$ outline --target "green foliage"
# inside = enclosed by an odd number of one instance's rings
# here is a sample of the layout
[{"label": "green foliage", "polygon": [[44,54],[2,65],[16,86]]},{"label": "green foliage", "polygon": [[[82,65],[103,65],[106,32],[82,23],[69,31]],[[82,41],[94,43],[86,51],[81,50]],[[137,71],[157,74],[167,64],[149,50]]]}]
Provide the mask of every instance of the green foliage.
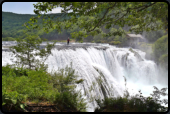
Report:
[{"label": "green foliage", "polygon": [[145,58],[147,59],[154,60],[154,56],[152,46],[155,44],[151,44],[144,42],[138,42],[137,48],[141,50],[142,51],[146,52]]},{"label": "green foliage", "polygon": [[56,73],[56,72],[51,75],[52,76],[50,82],[51,83],[53,83],[53,87],[57,89],[60,93],[60,97],[58,97],[57,102],[58,103],[60,103],[68,107],[75,109],[75,108],[80,111],[85,111],[86,107],[86,103],[84,101],[84,99],[83,99],[81,94],[80,91],[75,91],[76,85],[74,84],[78,84],[83,82],[83,79],[77,80],[78,75],[75,75],[75,71],[76,70],[72,69],[72,65],[71,63],[71,67],[66,66],[66,68],[64,69],[60,69],[58,73]]},{"label": "green foliage", "polygon": [[[95,29],[95,30],[91,35],[87,35],[87,30],[86,32],[83,28],[84,25],[86,29],[91,29],[92,27],[91,25],[85,26],[83,21],[87,22],[90,24],[96,19],[92,16],[82,16],[76,20],[77,24],[74,24],[69,21],[64,22],[66,23],[61,23],[57,25],[56,23],[53,23],[53,27],[56,27],[56,29],[50,28],[49,27],[48,34],[44,32],[45,28],[49,24],[44,22],[47,21],[48,17],[53,18],[53,22],[54,20],[55,22],[58,17],[61,22],[61,18],[63,19],[70,19],[66,16],[70,14],[63,14],[65,15],[64,17],[62,13],[52,14],[47,14],[46,17],[43,13],[41,18],[39,16],[26,14],[17,14],[6,12],[1,12],[3,13],[2,18],[3,18],[2,23],[2,40],[6,41],[13,40],[16,38],[25,38],[26,36],[23,32],[23,31],[28,28],[23,28],[24,26],[28,26],[29,22],[27,23],[27,19],[31,18],[31,20],[34,22],[29,24],[38,24],[36,25],[40,27],[38,28],[33,30],[33,33],[38,35],[42,38],[45,38],[49,40],[57,40],[62,41],[60,40],[65,40],[69,37],[75,38],[76,41],[80,41],[89,42],[93,41],[97,43],[109,43],[112,41],[117,41],[121,42],[115,44],[121,46],[126,46],[127,40],[125,36],[125,31],[127,34],[127,30],[131,28],[129,27],[124,27],[127,28],[123,30],[118,27],[122,27],[120,26],[114,26],[112,25],[109,29],[105,29],[105,23],[104,25],[100,27]],[[153,42],[155,41],[164,34],[165,34],[165,30],[160,30],[158,31],[154,31],[148,32],[147,31],[145,37],[149,40],[147,41]],[[15,23],[13,19],[13,17],[15,19]],[[42,25],[43,21],[45,25]],[[123,36],[119,36],[121,34],[123,34]],[[37,22],[34,20],[38,19]],[[103,15],[101,14],[100,18]],[[92,34],[94,35],[96,36],[92,36]],[[33,18],[30,17],[34,17],[35,18]],[[40,18],[36,18],[36,17],[38,17]],[[16,23],[15,24],[15,25],[12,24]],[[23,26],[20,25],[24,24],[23,25]],[[81,26],[81,27],[78,26],[82,25]],[[117,35],[117,36],[115,36],[113,35]]]},{"label": "green foliage", "polygon": [[5,37],[7,38],[2,38],[2,41],[15,41],[15,38],[9,37]]},{"label": "green foliage", "polygon": [[25,104],[23,104],[22,101],[25,101],[26,97],[25,95],[21,94],[20,94],[16,91],[9,92],[3,91],[2,94],[2,106],[12,105],[13,106],[17,109],[15,110],[21,111],[25,109],[23,108],[27,105]]},{"label": "green foliage", "polygon": [[[51,50],[56,42],[56,41],[52,44],[47,43],[47,47],[46,45],[45,49],[40,49],[40,45],[42,42],[43,41],[39,36],[35,35],[28,35],[27,33],[27,37],[24,39],[17,38],[16,41],[17,41],[17,45],[15,46],[11,46],[10,49],[13,53],[14,55],[17,59],[15,62],[17,65],[21,65],[25,67],[25,66],[29,68],[30,69],[36,69],[36,70],[40,68],[43,68],[45,71],[47,67],[45,66],[44,62],[51,53]],[[39,59],[34,58],[36,57],[38,56],[41,58]]]},{"label": "green foliage", "polygon": [[[17,102],[21,108],[25,108],[23,104],[21,104],[22,99],[18,99],[23,97],[17,97],[19,94],[24,95],[25,99],[33,101],[46,100],[48,100],[52,102],[61,104],[73,109],[81,111],[85,111],[86,107],[86,103],[84,101],[80,92],[75,91],[76,84],[83,82],[82,78],[81,80],[76,80],[77,76],[73,73],[75,73],[73,69],[68,67],[65,68],[67,69],[62,69],[58,72],[50,75],[47,71],[47,67],[44,63],[44,62],[51,53],[51,50],[56,42],[56,41],[52,44],[47,43],[47,45],[45,49],[40,47],[40,43],[41,44],[43,40],[41,39],[36,35],[29,35],[26,32],[27,36],[25,39],[16,39],[17,43],[17,45],[15,46],[11,46],[10,49],[13,53],[14,55],[17,59],[16,64],[12,66],[8,65],[2,68],[3,86],[3,105],[6,104],[11,105],[10,101],[12,101],[12,105],[15,105]],[[11,92],[15,92],[15,97],[9,97],[9,95],[13,93]],[[40,59],[36,59],[37,55]],[[9,98],[9,101],[4,100]],[[11,83],[7,85],[8,81],[9,82]]]},{"label": "green foliage", "polygon": [[151,31],[145,34],[147,35],[145,36],[149,42],[154,42],[158,39],[164,35],[165,35],[166,31],[164,30],[160,30],[156,31]]},{"label": "green foliage", "polygon": [[[45,71],[41,70],[37,71],[25,69],[19,70],[17,70],[21,68],[11,68],[13,67],[8,65],[2,67],[2,81],[3,79],[2,88],[2,94],[3,104],[10,105],[14,105],[14,106],[23,108],[26,104],[22,105],[24,101],[26,103],[27,100],[32,100],[32,101],[36,99],[43,100],[43,99],[51,101],[54,101],[59,94],[58,92],[52,85],[48,83],[49,79],[49,77],[47,73]],[[25,73],[26,70],[26,75],[24,75]],[[19,74],[23,74],[22,76]],[[11,73],[12,71],[13,73],[13,74]],[[13,72],[14,71],[16,72]]]},{"label": "green foliage", "polygon": [[[28,23],[25,22],[27,22],[31,19],[29,18],[33,19],[31,20],[36,22],[33,23],[37,22],[35,20],[36,18],[30,18],[32,17],[37,17],[37,15],[23,14],[17,14],[9,12],[2,12],[2,41],[14,41],[15,38],[25,38],[26,36],[27,35],[22,32],[28,29],[24,26],[27,26]],[[43,24],[42,26],[43,20],[42,22],[43,18],[38,18],[37,23],[38,24],[37,29],[35,25],[33,32],[33,33],[40,36],[41,38],[45,38],[49,40],[66,40],[68,36],[69,37],[70,37],[70,33],[66,31],[62,31],[63,34],[59,34],[59,31],[54,30],[50,29],[48,34],[46,33],[44,33]],[[55,20],[59,15],[60,17],[60,13],[56,13],[58,14],[49,14],[49,17],[54,17]],[[44,19],[48,19],[46,18],[44,17]],[[39,29],[38,27],[39,25]]]},{"label": "green foliage", "polygon": [[159,59],[159,61],[160,65],[166,68],[167,70],[168,68],[168,54],[163,54]]},{"label": "green foliage", "polygon": [[168,61],[168,57],[167,59],[168,55],[168,35],[169,34],[165,35],[160,38],[155,42],[153,46],[153,50],[156,61],[163,65],[165,68],[169,68],[167,66],[167,63],[164,63]]},{"label": "green foliage", "polygon": [[164,52],[165,54],[168,50],[168,35],[169,34],[165,35],[158,39],[154,44],[154,51],[155,55],[159,58],[161,54],[162,55]]},{"label": "green foliage", "polygon": [[32,16],[36,16],[34,15],[30,15],[20,14],[16,14],[9,12],[2,12],[2,37],[5,38],[6,41],[8,39],[5,37],[10,37],[15,38],[19,37],[19,36],[24,34],[20,31],[24,30],[24,27],[21,25],[23,24],[28,21],[29,21],[29,20]]},{"label": "green foliage", "polygon": [[2,67],[2,75],[6,75],[7,76],[11,75],[16,76],[28,76],[28,72],[27,74],[28,69],[24,69],[23,67],[19,67],[16,69],[15,67],[17,66],[13,65],[8,65],[8,64],[4,67]]},{"label": "green foliage", "polygon": [[53,73],[51,74],[41,69],[37,70],[38,71],[33,70],[16,67],[15,67],[11,65],[7,65],[2,67],[2,102],[3,106],[9,106],[11,105],[21,110],[20,108],[24,109],[27,103],[27,101],[32,102],[50,101],[50,102],[55,103],[60,106],[61,105],[65,106],[68,108],[73,109],[79,111],[86,111],[86,104],[83,99],[81,94],[79,91],[75,91],[76,83],[80,83],[83,81],[75,79],[77,78],[73,69],[69,67],[67,67],[64,69],[60,69],[57,73]]},{"label": "green foliage", "polygon": [[160,99],[160,95],[164,95],[162,96],[168,95],[164,92],[166,92],[167,88],[163,88],[160,90],[158,90],[154,85],[154,89],[156,89],[157,90],[152,92],[154,93],[150,95],[153,97],[143,97],[141,91],[139,91],[139,94],[134,95],[136,96],[122,97],[124,98],[120,97],[114,98],[116,97],[106,98],[103,101],[103,102],[100,100],[99,99],[97,100],[96,101],[99,107],[95,109],[95,112],[163,112],[167,111],[167,107],[161,106],[161,105],[163,101],[166,105],[168,101],[166,100],[158,100]]},{"label": "green foliage", "polygon": [[[60,30],[61,32],[62,28],[67,29],[72,29],[73,26],[78,26],[79,30],[75,32],[72,31],[72,37],[76,37],[77,38],[82,36],[86,37],[91,35],[94,36],[100,33],[106,36],[114,36],[118,35],[120,36],[125,33],[124,32],[123,30],[117,29],[117,31],[109,32],[110,33],[105,33],[99,28],[104,27],[109,30],[111,27],[118,26],[123,27],[125,24],[129,26],[131,32],[139,33],[143,31],[152,31],[160,29],[164,26],[165,27],[167,27],[168,21],[167,22],[168,12],[168,7],[167,3],[163,2],[76,2],[78,3],[70,2],[67,3],[63,2],[39,2],[36,4],[34,4],[35,9],[34,12],[40,16],[47,17],[46,13],[59,6],[63,8],[62,13],[60,18],[58,18],[54,21],[53,20],[49,18],[45,20],[44,21],[44,22],[46,26],[44,26],[47,32],[49,28],[56,28],[59,32]],[[42,11],[46,12],[44,13],[46,14],[41,14]],[[86,31],[83,33],[78,31]],[[54,26],[50,27],[54,23],[55,27]],[[68,12],[72,10],[72,12],[68,13]]]},{"label": "green foliage", "polygon": [[112,41],[108,44],[114,45],[118,45],[122,42],[118,41]]},{"label": "green foliage", "polygon": [[78,84],[83,82],[85,80],[81,79],[79,80],[77,80],[76,83]]}]

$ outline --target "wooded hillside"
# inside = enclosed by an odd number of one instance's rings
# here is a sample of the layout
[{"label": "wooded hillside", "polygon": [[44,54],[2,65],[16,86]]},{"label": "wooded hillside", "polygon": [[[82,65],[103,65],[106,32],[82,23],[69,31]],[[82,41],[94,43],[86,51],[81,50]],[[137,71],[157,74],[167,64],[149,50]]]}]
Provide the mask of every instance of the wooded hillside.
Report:
[{"label": "wooded hillside", "polygon": [[[26,27],[22,26],[24,23],[29,21],[31,17],[33,17],[37,15],[29,14],[17,14],[9,12],[2,12],[2,37],[3,39],[1,40],[6,40],[10,41],[11,40],[15,40],[12,38],[17,38],[19,37],[23,38],[25,37],[23,33],[24,29],[26,29]],[[62,34],[58,34],[58,32],[54,30],[52,31],[48,34],[43,31],[43,27],[41,28],[39,29],[41,30],[34,30],[35,33],[41,37],[45,38],[49,40],[65,40],[71,35],[65,31],[64,30]],[[49,14],[49,16],[53,16],[56,15],[55,18],[61,14]],[[40,25],[42,21],[40,19],[39,23]]]}]

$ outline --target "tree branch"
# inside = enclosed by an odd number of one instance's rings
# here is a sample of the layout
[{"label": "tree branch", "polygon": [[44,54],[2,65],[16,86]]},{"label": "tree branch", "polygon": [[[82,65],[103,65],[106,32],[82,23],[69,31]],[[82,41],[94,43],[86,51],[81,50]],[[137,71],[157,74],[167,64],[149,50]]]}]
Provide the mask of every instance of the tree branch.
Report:
[{"label": "tree branch", "polygon": [[98,26],[101,21],[102,20],[103,20],[107,13],[108,13],[109,9],[114,7],[116,5],[116,1],[115,4],[112,6],[108,8],[107,9],[105,13],[102,18],[101,18],[97,24],[92,30],[86,32],[91,32],[92,31]]},{"label": "tree branch", "polygon": [[150,6],[145,6],[145,7],[137,11],[138,12],[139,12],[153,5],[157,3],[156,1],[155,3],[148,5]]},{"label": "tree branch", "polygon": [[115,21],[112,21],[104,24],[112,23],[110,22],[115,22],[115,23],[119,20],[123,18],[125,16],[126,16],[129,11],[129,9],[128,8],[126,14],[125,14],[121,17]]},{"label": "tree branch", "polygon": [[[126,15],[127,15],[128,11],[127,10],[126,14],[125,14],[120,18],[115,21],[112,21],[104,24],[112,23],[112,22],[116,23],[117,21],[121,19]],[[155,4],[156,4],[156,2],[148,6],[144,6],[146,7],[142,6],[143,7],[145,7],[137,11],[138,12],[143,10]],[[132,8],[132,9],[137,9],[142,7],[140,7],[136,8],[138,7],[134,8]],[[129,11],[131,8],[128,9]]]},{"label": "tree branch", "polygon": [[133,8],[129,8],[132,9],[137,9],[142,8],[147,6],[145,5],[142,6]]}]

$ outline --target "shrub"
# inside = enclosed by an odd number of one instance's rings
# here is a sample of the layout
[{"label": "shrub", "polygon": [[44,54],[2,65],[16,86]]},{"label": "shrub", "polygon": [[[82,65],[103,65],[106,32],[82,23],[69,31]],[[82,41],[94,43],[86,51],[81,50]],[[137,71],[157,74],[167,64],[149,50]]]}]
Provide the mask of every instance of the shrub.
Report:
[{"label": "shrub", "polygon": [[155,42],[153,46],[154,54],[156,58],[156,61],[158,61],[161,56],[161,55],[169,53],[168,52],[168,35],[169,34],[165,35],[160,38]]},{"label": "shrub", "polygon": [[25,107],[25,104],[22,102],[26,103],[28,100],[33,102],[34,101],[38,102],[43,101],[50,101],[51,103],[55,103],[59,105],[63,105],[69,108],[76,110],[82,111],[86,111],[86,104],[83,99],[81,94],[80,91],[75,91],[76,84],[83,82],[83,79],[77,80],[77,75],[75,75],[75,71],[71,68],[67,67],[64,69],[60,69],[58,73],[55,73],[51,74],[41,69],[37,70],[37,71],[29,69],[14,67],[8,65],[2,67],[2,101],[3,107],[9,106],[11,105],[16,107],[16,109]]},{"label": "shrub", "polygon": [[162,54],[164,55],[160,56],[159,61],[160,65],[164,67],[164,68],[168,70],[168,54]]},{"label": "shrub", "polygon": [[[134,96],[129,96],[129,93],[126,88],[125,91],[125,93],[123,98],[121,97],[116,97],[118,98],[113,97],[109,98],[104,98],[104,99],[102,102],[100,99],[96,99],[96,101],[99,107],[98,106],[95,110],[95,112],[163,112],[167,111],[167,107],[162,106],[161,104],[163,103],[167,104],[168,103],[167,99],[162,100],[158,100],[160,99],[160,95],[164,96],[168,95],[164,92],[166,92],[167,88],[163,88],[160,90],[156,87],[154,86],[155,91],[153,91],[153,94],[149,94],[152,96],[147,97],[143,97],[141,92],[139,89],[139,94],[137,94]],[[125,88],[126,86],[126,77],[125,79]]]},{"label": "shrub", "polygon": [[85,110],[86,108],[86,104],[83,99],[81,94],[80,91],[75,91],[76,85],[74,84],[78,84],[83,82],[83,80],[82,79],[78,80],[77,81],[77,77],[79,76],[75,75],[75,71],[76,70],[72,69],[72,64],[71,67],[66,66],[66,68],[64,69],[60,69],[58,73],[56,73],[56,72],[51,75],[51,78],[50,83],[53,83],[53,87],[57,89],[59,91],[60,95],[56,100],[55,102],[63,104],[67,107],[68,107],[81,111],[87,111]]}]

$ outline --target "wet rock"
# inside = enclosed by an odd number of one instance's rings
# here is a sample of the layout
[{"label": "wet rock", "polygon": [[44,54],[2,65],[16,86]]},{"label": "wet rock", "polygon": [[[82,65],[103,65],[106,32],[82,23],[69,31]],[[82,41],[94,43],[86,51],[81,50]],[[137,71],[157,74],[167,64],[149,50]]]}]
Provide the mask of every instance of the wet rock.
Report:
[{"label": "wet rock", "polygon": [[139,61],[144,61],[142,58],[136,51],[132,50],[132,48],[130,48],[129,51],[130,51],[135,54],[133,55],[137,57]]}]

